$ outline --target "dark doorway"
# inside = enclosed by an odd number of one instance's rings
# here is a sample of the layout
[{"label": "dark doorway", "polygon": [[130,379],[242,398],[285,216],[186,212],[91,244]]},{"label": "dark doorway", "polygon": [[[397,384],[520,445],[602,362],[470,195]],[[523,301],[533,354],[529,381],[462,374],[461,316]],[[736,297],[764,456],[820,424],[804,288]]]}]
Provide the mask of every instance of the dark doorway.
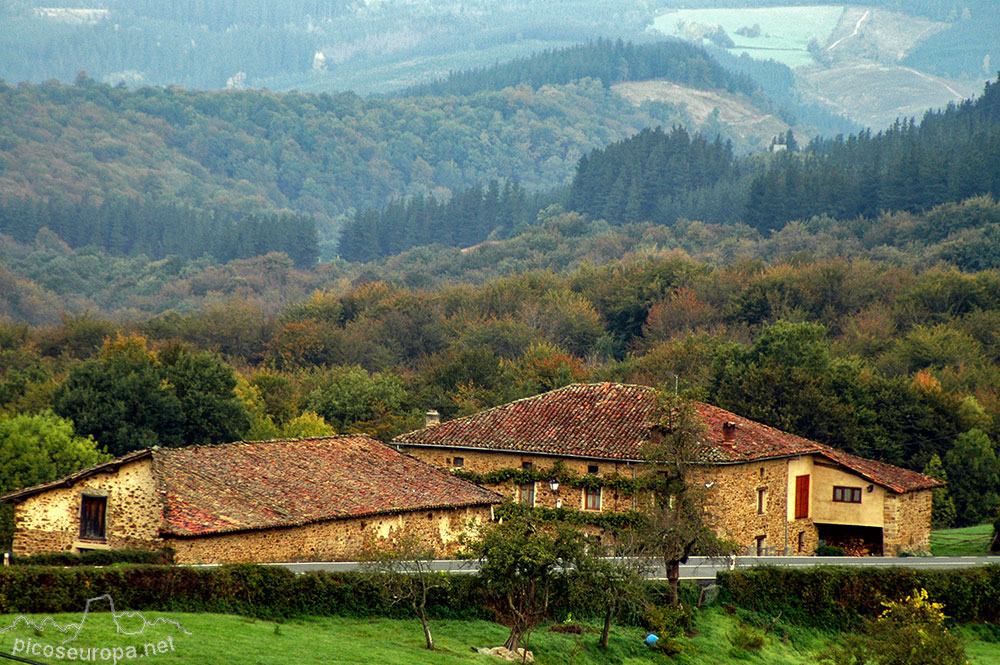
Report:
[{"label": "dark doorway", "polygon": [[835,524],[816,524],[821,545],[824,544],[839,547],[845,550],[845,554],[852,556],[881,556],[883,552],[883,533],[882,528]]}]

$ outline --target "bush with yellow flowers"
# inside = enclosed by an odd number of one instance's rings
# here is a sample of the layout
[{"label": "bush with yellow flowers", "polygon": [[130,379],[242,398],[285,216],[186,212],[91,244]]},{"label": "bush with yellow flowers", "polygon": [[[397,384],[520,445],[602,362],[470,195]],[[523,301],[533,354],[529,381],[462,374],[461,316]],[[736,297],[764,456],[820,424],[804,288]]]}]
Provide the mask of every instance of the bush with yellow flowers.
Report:
[{"label": "bush with yellow flowers", "polygon": [[878,617],[867,622],[863,636],[852,636],[826,662],[835,665],[968,665],[963,644],[960,638],[949,630],[945,624],[944,604],[930,601],[925,588],[914,591],[903,600],[882,603],[884,609]]}]

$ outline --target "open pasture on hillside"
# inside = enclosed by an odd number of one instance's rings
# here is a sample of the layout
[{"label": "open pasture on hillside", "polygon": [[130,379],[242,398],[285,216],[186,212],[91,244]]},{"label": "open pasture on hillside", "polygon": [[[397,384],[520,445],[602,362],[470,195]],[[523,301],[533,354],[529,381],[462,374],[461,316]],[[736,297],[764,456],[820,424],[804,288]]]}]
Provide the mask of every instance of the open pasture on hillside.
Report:
[{"label": "open pasture on hillside", "polygon": [[[707,26],[720,26],[736,45],[728,50],[735,55],[746,52],[753,57],[761,59],[771,58],[792,67],[811,64],[814,60],[808,51],[808,43],[814,39],[823,45],[837,26],[845,7],[838,5],[818,5],[740,9],[688,9],[666,12],[656,17],[652,29],[667,35],[691,39]],[[759,26],[759,35],[754,27]]]}]

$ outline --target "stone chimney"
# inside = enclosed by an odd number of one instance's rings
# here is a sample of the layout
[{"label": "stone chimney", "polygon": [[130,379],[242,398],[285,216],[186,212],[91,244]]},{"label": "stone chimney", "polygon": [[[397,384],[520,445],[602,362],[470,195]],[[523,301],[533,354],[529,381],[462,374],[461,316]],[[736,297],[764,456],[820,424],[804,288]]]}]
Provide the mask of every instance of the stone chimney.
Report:
[{"label": "stone chimney", "polygon": [[425,413],[425,427],[430,427],[435,426],[440,424],[440,415],[438,411],[432,409]]},{"label": "stone chimney", "polygon": [[722,430],[723,437],[722,440],[725,443],[731,444],[734,439],[737,426],[735,422],[729,421],[723,423]]}]

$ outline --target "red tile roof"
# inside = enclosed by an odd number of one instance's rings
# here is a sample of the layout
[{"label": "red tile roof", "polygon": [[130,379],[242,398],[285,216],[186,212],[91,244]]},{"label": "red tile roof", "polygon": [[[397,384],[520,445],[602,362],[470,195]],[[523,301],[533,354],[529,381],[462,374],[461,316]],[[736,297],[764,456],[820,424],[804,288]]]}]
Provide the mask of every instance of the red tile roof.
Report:
[{"label": "red tile roof", "polygon": [[446,473],[366,436],[348,436],[301,440],[285,440],[138,451],[119,459],[89,468],[53,482],[9,493],[0,500],[20,500],[56,487],[67,486],[97,473],[117,470],[119,466],[152,456],[154,478],[163,501],[161,533],[180,536],[191,536],[301,525],[313,522],[442,508],[491,505],[503,500],[499,495]]},{"label": "red tile roof", "polygon": [[154,475],[165,501],[161,532],[183,536],[299,525],[320,521],[431,509],[497,504],[501,496],[455,477],[365,436],[347,436],[318,439],[273,441],[153,450]]},{"label": "red tile roof", "polygon": [[[481,449],[603,459],[642,461],[641,448],[648,438],[656,407],[655,390],[645,386],[603,383],[599,384],[575,384],[537,396],[520,400],[469,416],[401,435],[393,441],[405,445]],[[855,456],[747,419],[714,406],[695,402],[694,407],[705,427],[705,437],[708,444],[706,463],[727,464],[811,454],[821,455],[846,467],[872,481],[899,493],[939,486],[939,482],[915,472]],[[724,441],[723,426],[726,422],[735,424],[731,441]]]}]

